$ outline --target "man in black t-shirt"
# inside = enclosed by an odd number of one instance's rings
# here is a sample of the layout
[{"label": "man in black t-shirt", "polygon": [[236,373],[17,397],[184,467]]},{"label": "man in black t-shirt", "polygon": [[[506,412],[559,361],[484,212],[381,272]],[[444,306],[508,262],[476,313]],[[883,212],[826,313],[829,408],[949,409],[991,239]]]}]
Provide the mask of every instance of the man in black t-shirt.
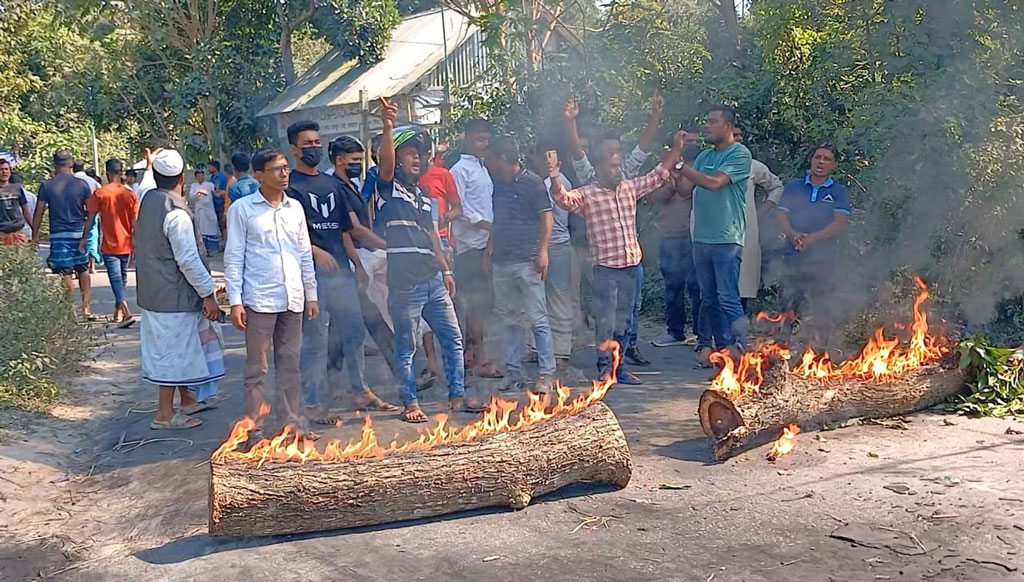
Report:
[{"label": "man in black t-shirt", "polygon": [[506,374],[501,386],[503,390],[521,389],[525,384],[521,361],[525,350],[524,323],[530,325],[537,350],[540,378],[531,390],[542,393],[550,392],[555,371],[553,344],[548,315],[545,287],[548,265],[548,248],[553,226],[552,206],[541,177],[520,167],[518,149],[511,137],[503,137],[492,140],[487,163],[494,187],[492,200],[493,218],[491,233],[485,253],[484,266],[491,272],[495,294],[495,315],[502,321],[504,328]]},{"label": "man in black t-shirt", "polygon": [[455,282],[443,252],[432,216],[430,199],[417,185],[430,145],[429,135],[419,127],[411,126],[393,129],[398,107],[381,98],[383,131],[377,184],[378,208],[385,230],[388,258],[388,303],[395,330],[395,366],[404,407],[403,420],[412,423],[426,422],[427,418],[418,404],[413,363],[416,347],[415,328],[420,318],[425,319],[439,341],[448,384],[450,409],[477,413],[485,409],[482,404],[466,396],[463,341],[452,301],[455,291]]},{"label": "man in black t-shirt", "polygon": [[18,184],[11,183],[10,179],[12,174],[10,162],[5,158],[0,158],[0,245],[10,245],[28,242],[23,232],[25,225],[31,223],[28,201],[23,188]]},{"label": "man in black t-shirt", "polygon": [[[323,174],[317,169],[323,153],[317,122],[301,121],[287,127],[288,141],[296,162],[290,178],[288,195],[301,203],[305,211],[315,266],[322,313],[321,317],[304,321],[301,364],[303,395],[308,414],[316,424],[335,424],[341,416],[331,412],[327,404],[333,392],[327,385],[329,354],[329,327],[335,328],[345,354],[352,398],[357,409],[380,411],[397,411],[397,407],[381,400],[365,384],[364,338],[365,334],[358,297],[357,275],[365,282],[365,274],[357,256],[351,234],[355,230],[343,187],[335,178]],[[354,276],[350,260],[357,270]]]},{"label": "man in black t-shirt", "polygon": [[[363,226],[369,233],[361,240],[354,240],[359,261],[369,277],[369,285],[359,289],[359,299],[364,324],[388,365],[394,375],[394,336],[389,323],[385,319],[376,303],[369,298],[370,291],[384,286],[386,267],[385,241],[368,229],[370,222],[368,210],[353,181],[361,175],[365,152],[362,143],[350,136],[341,136],[328,145],[328,156],[335,170],[332,178],[339,182],[346,197],[354,230]],[[340,331],[334,325],[329,332],[329,370],[342,370],[345,360],[345,352],[342,344]],[[381,302],[386,301],[386,286],[381,291]]]}]

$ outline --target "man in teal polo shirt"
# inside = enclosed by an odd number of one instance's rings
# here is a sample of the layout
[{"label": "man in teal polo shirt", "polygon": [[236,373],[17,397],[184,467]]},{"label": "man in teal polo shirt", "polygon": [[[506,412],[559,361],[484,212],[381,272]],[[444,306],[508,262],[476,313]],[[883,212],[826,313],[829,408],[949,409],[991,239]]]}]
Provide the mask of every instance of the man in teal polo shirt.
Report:
[{"label": "man in teal polo shirt", "polygon": [[717,105],[707,114],[705,127],[708,141],[715,147],[701,152],[692,167],[682,166],[680,174],[694,183],[692,232],[694,263],[701,294],[701,317],[707,317],[717,348],[742,348],[746,345],[748,324],[739,296],[739,277],[742,249],[746,231],[745,211],[747,182],[750,176],[752,156],[745,146],[735,141],[736,113],[731,107]]}]

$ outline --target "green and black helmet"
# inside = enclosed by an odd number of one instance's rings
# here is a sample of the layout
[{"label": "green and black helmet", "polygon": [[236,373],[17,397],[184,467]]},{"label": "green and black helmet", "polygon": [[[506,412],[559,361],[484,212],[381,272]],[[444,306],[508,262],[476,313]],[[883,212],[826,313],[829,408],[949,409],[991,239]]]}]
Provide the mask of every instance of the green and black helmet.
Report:
[{"label": "green and black helmet", "polygon": [[393,130],[394,144],[396,151],[403,146],[411,144],[416,145],[422,155],[429,153],[432,147],[432,139],[425,129],[417,125],[407,125],[398,127]]}]

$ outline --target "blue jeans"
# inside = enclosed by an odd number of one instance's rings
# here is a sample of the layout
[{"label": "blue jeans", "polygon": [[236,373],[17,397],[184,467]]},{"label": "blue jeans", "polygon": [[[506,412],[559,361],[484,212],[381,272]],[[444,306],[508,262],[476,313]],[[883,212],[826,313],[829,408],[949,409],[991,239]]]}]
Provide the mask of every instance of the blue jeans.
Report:
[{"label": "blue jeans", "polygon": [[715,244],[693,243],[693,255],[701,296],[701,317],[706,317],[719,350],[737,344],[746,345],[748,324],[740,299],[738,285],[742,248],[740,244]]},{"label": "blue jeans", "polygon": [[[700,289],[697,279],[693,259],[693,246],[689,236],[665,236],[660,243],[659,263],[665,286],[665,307],[667,332],[678,340],[685,339],[688,316],[686,300],[689,295],[690,305],[689,317],[695,335],[703,335],[699,333],[700,323]],[[704,331],[705,335],[710,336],[710,332]]]},{"label": "blue jeans", "polygon": [[435,277],[426,282],[407,288],[389,288],[388,299],[388,308],[394,324],[395,346],[395,373],[403,404],[407,406],[417,401],[413,362],[416,349],[415,331],[421,316],[427,323],[441,346],[443,364],[448,384],[449,398],[462,397],[465,393],[465,378],[463,340],[452,301],[444,285],[442,276],[439,272]]},{"label": "blue jeans", "polygon": [[301,371],[303,400],[306,406],[326,406],[326,398],[331,395],[327,391],[330,333],[337,326],[345,356],[344,360],[351,384],[350,390],[354,395],[365,391],[365,363],[363,347],[366,333],[361,314],[356,281],[352,273],[344,268],[336,273],[317,273],[317,284],[321,316],[312,320],[304,319],[302,325]]},{"label": "blue jeans", "polygon": [[626,333],[627,346],[636,347],[638,340],[638,333],[639,315],[642,304],[642,287],[644,276],[643,263],[637,263],[635,271],[635,294],[631,314]]},{"label": "blue jeans", "polygon": [[540,376],[553,376],[555,371],[552,335],[549,322],[544,283],[532,262],[493,265],[492,279],[495,293],[494,313],[503,324],[505,335],[505,364],[510,375],[522,375],[522,359],[525,348],[524,324],[528,324],[533,332],[538,358]]},{"label": "blue jeans", "polygon": [[[615,339],[623,350],[628,345],[627,328],[631,319],[635,302],[638,265],[624,268],[611,268],[595,264],[593,268],[593,285],[595,297],[595,313],[597,320],[595,339],[598,347],[598,371],[602,374],[611,370],[611,358],[609,352],[600,350],[601,343],[607,339]],[[621,361],[619,367],[620,373],[625,370]]]},{"label": "blue jeans", "polygon": [[127,286],[127,271],[130,254],[125,254],[121,255],[103,254],[102,257],[115,300],[115,305],[125,301],[125,290]]}]

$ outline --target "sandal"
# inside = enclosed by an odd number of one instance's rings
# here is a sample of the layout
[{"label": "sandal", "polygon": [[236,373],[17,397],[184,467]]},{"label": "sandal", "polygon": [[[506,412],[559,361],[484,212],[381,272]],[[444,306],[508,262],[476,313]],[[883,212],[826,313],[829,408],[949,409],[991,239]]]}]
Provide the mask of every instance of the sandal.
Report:
[{"label": "sandal", "polygon": [[216,408],[217,404],[216,401],[209,400],[207,401],[201,401],[189,406],[180,408],[180,412],[186,415],[191,415],[206,410]]},{"label": "sandal", "polygon": [[414,403],[407,406],[401,416],[401,418],[404,422],[416,424],[417,423],[426,423],[428,420],[427,416],[423,413],[418,403]]},{"label": "sandal", "polygon": [[464,396],[460,397],[450,398],[448,406],[450,411],[459,411],[473,413],[479,413],[485,411],[488,407],[487,405],[473,399]]},{"label": "sandal", "polygon": [[484,378],[491,378],[493,379],[502,378],[506,375],[500,371],[493,363],[487,362],[471,368],[466,371],[477,377]]},{"label": "sandal", "polygon": [[119,329],[125,329],[129,328],[135,324],[136,320],[133,316],[129,316],[123,320],[115,326]]},{"label": "sandal", "polygon": [[188,416],[181,411],[177,411],[169,421],[164,422],[152,421],[149,427],[154,430],[165,430],[192,429],[202,424],[202,421],[196,418]]},{"label": "sandal", "polygon": [[335,426],[342,422],[344,413],[332,410],[329,410],[322,412],[317,407],[310,407],[307,415],[313,424],[329,426]]},{"label": "sandal", "polygon": [[356,409],[360,410],[384,412],[396,412],[400,410],[400,407],[382,400],[370,391],[368,390],[361,394],[354,396],[357,402]]}]

